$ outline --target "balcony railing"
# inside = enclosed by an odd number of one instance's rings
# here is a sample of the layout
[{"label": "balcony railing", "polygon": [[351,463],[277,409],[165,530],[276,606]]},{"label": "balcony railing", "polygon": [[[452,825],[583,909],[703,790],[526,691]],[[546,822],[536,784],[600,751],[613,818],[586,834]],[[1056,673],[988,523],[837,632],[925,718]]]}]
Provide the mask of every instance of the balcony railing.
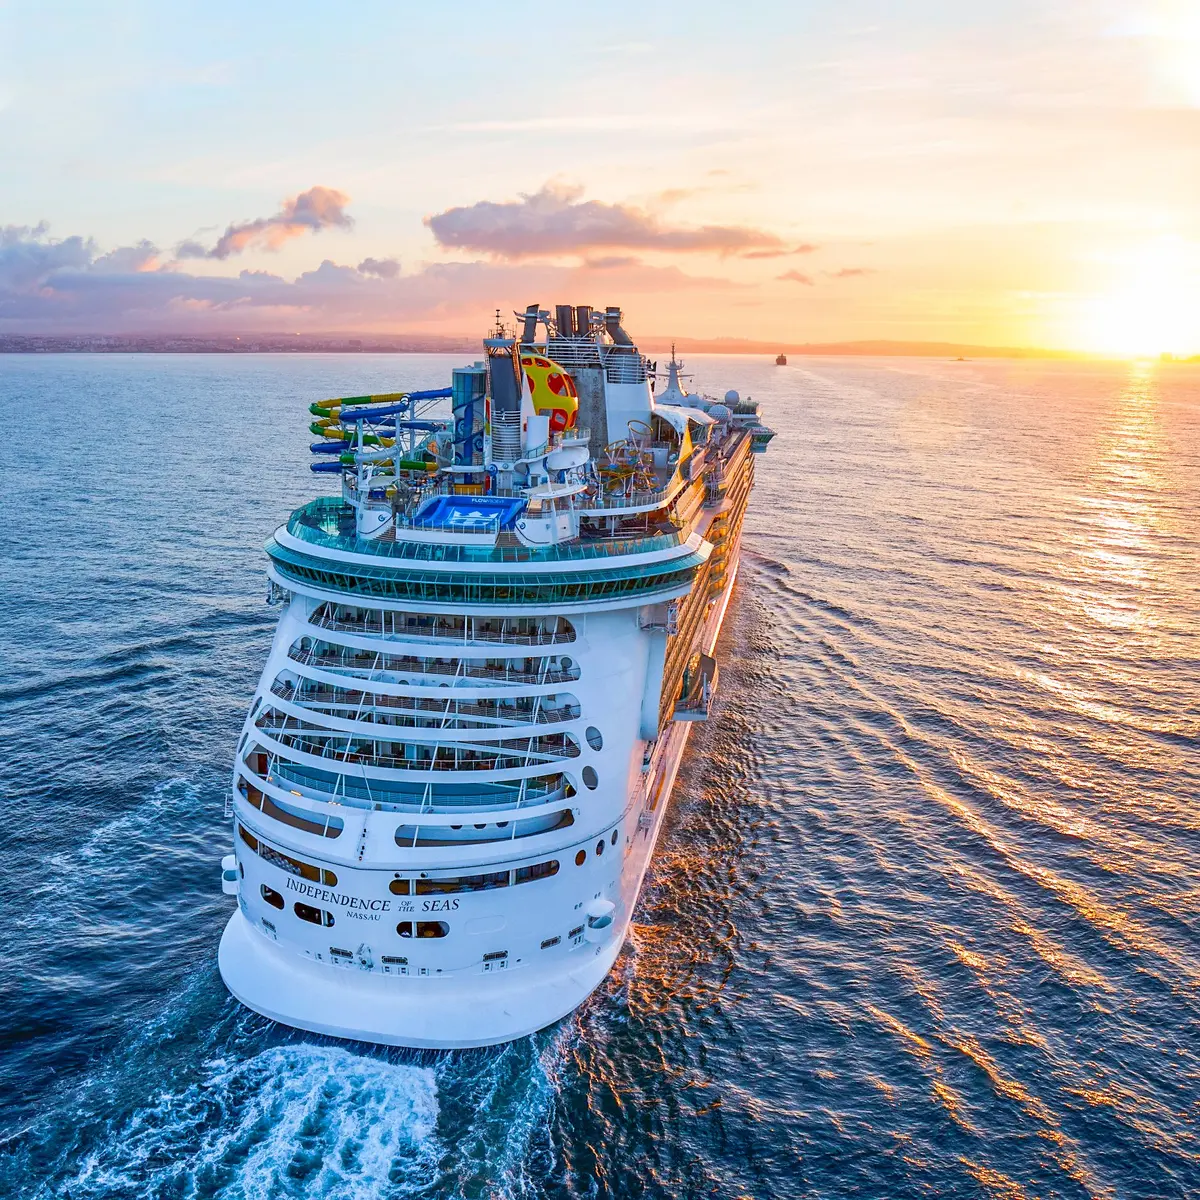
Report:
[{"label": "balcony railing", "polygon": [[497,629],[482,618],[466,620],[433,616],[410,618],[405,614],[381,610],[372,612],[369,618],[358,620],[334,616],[328,612],[328,605],[324,605],[308,619],[313,625],[338,631],[390,638],[396,640],[435,640],[458,644],[535,645],[569,644],[577,638],[571,627],[561,630],[524,633],[512,632],[503,627]]},{"label": "balcony railing", "polygon": [[[578,703],[526,709],[488,704],[393,696],[383,693],[364,693],[347,689],[327,688],[305,689],[299,692],[293,686],[277,680],[271,687],[272,694],[312,711],[347,719],[414,728],[461,729],[501,729],[531,724],[555,724],[578,720],[581,711]],[[462,720],[471,716],[479,719],[472,722]]]},{"label": "balcony railing", "polygon": [[571,796],[573,792],[565,778],[559,775],[516,781],[479,784],[471,790],[456,791],[447,785],[433,782],[410,784],[402,790],[382,780],[371,782],[345,774],[322,779],[324,773],[276,757],[271,760],[269,781],[300,787],[317,794],[310,799],[381,811],[448,813],[462,812],[464,816],[492,812],[516,811]]},{"label": "balcony railing", "polygon": [[298,650],[294,646],[289,653],[290,660],[302,666],[313,666],[356,672],[369,672],[372,678],[382,672],[421,676],[450,676],[467,682],[477,679],[500,683],[524,683],[538,685],[572,682],[579,679],[580,669],[573,664],[568,668],[551,669],[548,664],[553,660],[545,659],[541,669],[531,671],[462,660],[447,661],[398,657],[362,649],[340,654]]}]

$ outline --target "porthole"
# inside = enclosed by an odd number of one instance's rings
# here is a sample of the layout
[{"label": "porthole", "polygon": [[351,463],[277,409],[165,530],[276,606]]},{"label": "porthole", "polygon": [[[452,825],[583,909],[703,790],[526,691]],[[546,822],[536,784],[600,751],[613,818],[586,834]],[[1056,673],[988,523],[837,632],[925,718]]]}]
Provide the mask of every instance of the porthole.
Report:
[{"label": "porthole", "polygon": [[595,850],[596,855],[599,856],[603,854],[605,844],[602,838],[597,844]]},{"label": "porthole", "polygon": [[617,845],[618,836],[618,832],[615,828],[611,834],[610,841],[613,846]]},{"label": "porthole", "polygon": [[586,859],[586,850],[580,849],[575,856],[575,862],[577,866],[582,866]]},{"label": "porthole", "polygon": [[284,908],[284,900],[281,894],[264,884],[262,884],[259,889],[263,899],[271,906],[279,910]]},{"label": "porthole", "polygon": [[407,879],[393,879],[389,885],[390,892],[395,895],[406,896],[410,894],[410,881]]},{"label": "porthole", "polygon": [[598,785],[598,775],[594,768],[590,765],[584,767],[581,774],[583,783],[590,790],[595,790]]},{"label": "porthole", "polygon": [[599,730],[593,726],[589,726],[585,733],[586,740],[591,748],[596,751],[601,751],[603,744],[603,739]]}]

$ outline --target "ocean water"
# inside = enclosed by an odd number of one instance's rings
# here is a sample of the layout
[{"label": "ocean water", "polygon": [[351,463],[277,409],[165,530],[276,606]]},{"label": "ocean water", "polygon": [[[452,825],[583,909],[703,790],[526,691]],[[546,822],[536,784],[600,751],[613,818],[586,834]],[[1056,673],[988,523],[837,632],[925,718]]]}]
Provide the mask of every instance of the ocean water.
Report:
[{"label": "ocean water", "polygon": [[560,1027],[502,1049],[443,1055],[384,1050],[291,1032],[239,1008],[219,982],[215,949],[232,904],[219,890],[219,859],[230,847],[222,810],[235,738],[272,633],[261,545],[276,523],[321,482],[307,472],[307,404],[316,397],[441,384],[453,357],[0,357],[0,793],[6,838],[0,862],[0,1196],[39,1199],[348,1197],[1061,1197],[1162,1198],[1200,1194],[1200,369],[1185,366],[802,359],[783,369],[752,358],[698,358],[690,365],[705,391],[753,393],[779,435],[759,465],[737,593],[728,618],[718,715],[694,739],[630,940],[606,986]]}]

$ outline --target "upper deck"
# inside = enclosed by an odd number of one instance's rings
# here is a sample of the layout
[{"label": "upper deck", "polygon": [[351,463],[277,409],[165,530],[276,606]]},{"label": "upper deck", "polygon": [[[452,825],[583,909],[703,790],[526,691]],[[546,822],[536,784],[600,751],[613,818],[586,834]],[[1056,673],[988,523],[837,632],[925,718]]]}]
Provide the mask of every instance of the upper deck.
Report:
[{"label": "upper deck", "polygon": [[[432,391],[356,397],[314,403],[312,430],[327,440],[313,445],[314,471],[340,475],[342,496],[318,499],[298,509],[268,544],[275,582],[333,593],[455,604],[592,602],[615,596],[681,594],[712,549],[704,539],[705,511],[721,503],[725,477],[771,436],[757,421],[756,410],[728,392],[724,403],[684,392],[673,356],[665,389],[655,397],[656,372],[620,327],[620,311],[559,306],[557,319],[530,305],[520,338],[498,327],[484,343],[486,360],[455,370],[451,387]],[[434,416],[429,403],[450,398],[452,418]],[[546,325],[546,337],[535,338],[539,322]]]}]

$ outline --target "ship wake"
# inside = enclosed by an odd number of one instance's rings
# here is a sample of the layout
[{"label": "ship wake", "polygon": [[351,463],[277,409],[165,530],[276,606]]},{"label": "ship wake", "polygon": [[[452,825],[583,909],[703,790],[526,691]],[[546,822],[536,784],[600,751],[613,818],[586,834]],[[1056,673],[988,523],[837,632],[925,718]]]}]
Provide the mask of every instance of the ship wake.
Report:
[{"label": "ship wake", "polygon": [[435,1132],[438,1115],[438,1091],[434,1071],[427,1067],[399,1065],[336,1047],[298,1044],[271,1048],[248,1059],[211,1058],[200,1079],[179,1091],[165,1091],[110,1132],[100,1145],[86,1155],[58,1193],[79,1200],[144,1195],[182,1197],[234,1197],[258,1200],[317,1195],[337,1200],[409,1196],[425,1188],[436,1171],[441,1151]]}]

